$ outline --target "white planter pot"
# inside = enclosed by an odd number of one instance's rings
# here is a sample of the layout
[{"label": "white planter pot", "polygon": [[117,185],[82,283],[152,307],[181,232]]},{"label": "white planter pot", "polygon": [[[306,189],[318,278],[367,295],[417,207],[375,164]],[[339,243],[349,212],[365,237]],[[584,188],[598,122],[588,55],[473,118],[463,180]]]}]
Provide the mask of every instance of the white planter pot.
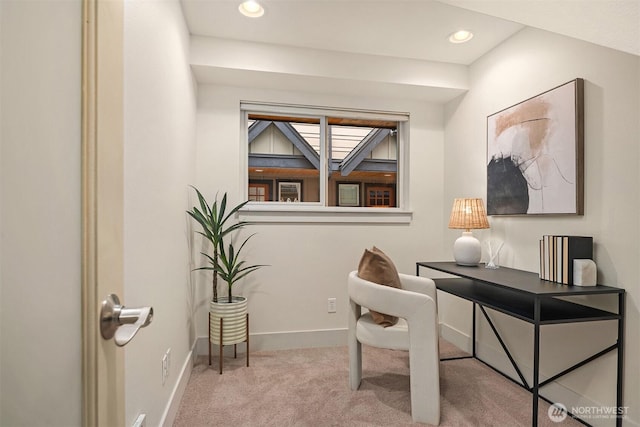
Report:
[{"label": "white planter pot", "polygon": [[[227,302],[229,297],[219,297],[217,302],[210,302],[210,342],[219,345],[223,345],[238,344],[247,340],[247,298],[239,296],[233,296],[231,303]],[[220,341],[220,319],[223,318],[222,344]]]}]

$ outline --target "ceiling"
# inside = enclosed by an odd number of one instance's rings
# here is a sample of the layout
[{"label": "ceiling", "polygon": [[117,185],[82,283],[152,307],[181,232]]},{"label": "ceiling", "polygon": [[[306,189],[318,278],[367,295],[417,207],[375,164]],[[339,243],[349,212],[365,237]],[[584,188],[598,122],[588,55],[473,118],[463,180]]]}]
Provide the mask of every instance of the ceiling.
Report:
[{"label": "ceiling", "polygon": [[510,0],[440,0],[441,2],[498,17],[575,38],[635,55],[640,57],[640,0],[557,0],[553,1],[525,0],[516,1]]},{"label": "ceiling", "polygon": [[[260,18],[246,18],[237,11],[240,0],[181,0],[190,34],[220,38],[334,51],[443,62],[468,65],[526,26],[541,28],[640,56],[640,0],[559,0],[555,1],[523,0],[307,0],[261,0],[267,12]],[[447,39],[452,32],[462,28],[472,30],[476,36],[466,44],[451,44]]]}]

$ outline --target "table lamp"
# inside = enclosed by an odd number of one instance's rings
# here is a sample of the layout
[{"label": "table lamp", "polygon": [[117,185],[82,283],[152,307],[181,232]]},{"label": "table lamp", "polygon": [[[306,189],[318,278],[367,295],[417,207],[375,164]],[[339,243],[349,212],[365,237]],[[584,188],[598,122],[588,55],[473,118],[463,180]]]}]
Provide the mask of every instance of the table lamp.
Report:
[{"label": "table lamp", "polygon": [[477,238],[473,236],[471,229],[484,229],[489,228],[489,225],[484,205],[481,198],[456,198],[454,201],[448,228],[455,229],[465,229],[461,236],[455,241],[453,250],[454,258],[457,264],[467,266],[475,266],[480,262],[481,256],[481,245]]}]

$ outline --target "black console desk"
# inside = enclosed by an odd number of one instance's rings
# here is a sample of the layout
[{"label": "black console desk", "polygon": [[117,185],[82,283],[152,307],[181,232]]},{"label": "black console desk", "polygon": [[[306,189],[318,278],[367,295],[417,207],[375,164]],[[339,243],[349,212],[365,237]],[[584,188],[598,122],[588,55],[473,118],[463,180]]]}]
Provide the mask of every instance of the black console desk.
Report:
[{"label": "black console desk", "polygon": [[[532,425],[537,427],[538,403],[539,397],[553,403],[539,394],[540,388],[613,350],[617,350],[617,386],[616,407],[622,408],[623,382],[624,324],[625,290],[620,288],[599,285],[586,287],[564,285],[539,279],[538,274],[509,268],[487,269],[482,265],[471,267],[458,265],[454,262],[416,262],[416,275],[420,275],[421,267],[447,273],[458,277],[434,279],[437,289],[473,302],[472,357],[476,358],[476,305],[481,310],[519,377],[523,387],[532,393]],[[540,349],[540,327],[544,325],[566,323],[598,321],[602,320],[617,320],[618,334],[616,343],[551,377],[542,382],[539,381]],[[485,307],[495,310],[534,325],[533,365],[533,384],[529,385],[487,313]],[[614,313],[571,302],[556,297],[568,297],[580,295],[600,296],[618,294],[618,312]],[[616,425],[621,426],[623,416],[617,416]]]}]

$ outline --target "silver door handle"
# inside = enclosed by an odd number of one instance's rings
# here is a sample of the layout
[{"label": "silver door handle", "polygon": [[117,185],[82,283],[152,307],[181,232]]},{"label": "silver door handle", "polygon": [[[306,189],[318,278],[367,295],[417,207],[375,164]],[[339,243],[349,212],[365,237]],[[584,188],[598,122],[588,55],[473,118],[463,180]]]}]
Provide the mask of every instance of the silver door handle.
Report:
[{"label": "silver door handle", "polygon": [[100,318],[100,329],[102,337],[106,340],[113,338],[117,346],[124,346],[133,338],[140,328],[148,326],[151,322],[153,317],[153,307],[127,308],[121,305],[118,297],[114,294],[110,294],[102,303]]}]

